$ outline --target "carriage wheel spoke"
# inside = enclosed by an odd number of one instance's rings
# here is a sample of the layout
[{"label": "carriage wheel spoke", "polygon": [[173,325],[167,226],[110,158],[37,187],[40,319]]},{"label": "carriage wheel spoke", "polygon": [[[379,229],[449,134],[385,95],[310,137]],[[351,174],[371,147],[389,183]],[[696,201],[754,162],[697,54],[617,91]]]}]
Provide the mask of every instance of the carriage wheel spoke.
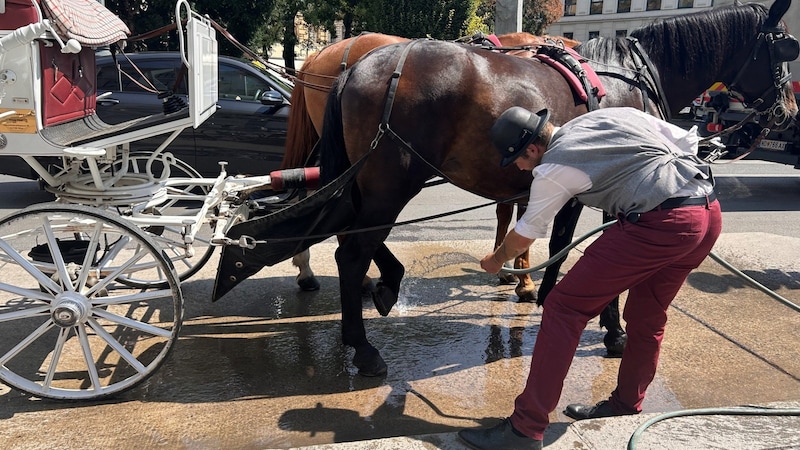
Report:
[{"label": "carriage wheel spoke", "polygon": [[145,373],[147,369],[137,358],[126,349],[110,334],[95,320],[90,318],[88,321],[89,326],[110,346],[127,362],[139,373]]},{"label": "carriage wheel spoke", "polygon": [[7,361],[11,360],[13,358],[37,339],[42,336],[56,324],[50,319],[48,319],[28,336],[11,349],[4,355],[0,359],[0,366],[5,365]]},{"label": "carriage wheel spoke", "polygon": [[45,220],[43,224],[44,231],[52,259],[60,281],[60,283],[63,289],[71,292],[75,290],[69,275],[57,240],[49,220]]},{"label": "carriage wheel spoke", "polygon": [[162,298],[168,298],[172,296],[172,291],[168,289],[164,289],[162,290],[146,291],[123,295],[118,295],[111,297],[97,297],[92,299],[92,305],[96,307],[101,306],[125,304],[152,300]]},{"label": "carriage wheel spoke", "polygon": [[92,390],[96,392],[101,392],[101,383],[98,371],[92,354],[91,349],[86,332],[85,327],[83,324],[76,327],[75,326],[83,353],[85,362],[87,367],[87,371],[90,379]]},{"label": "carriage wheel spoke", "polygon": [[4,313],[0,313],[0,323],[5,322],[9,322],[14,320],[25,319],[34,317],[39,316],[46,316],[50,314],[50,306],[44,305],[45,306],[40,306],[25,308],[20,310]]},{"label": "carriage wheel spoke", "polygon": [[114,323],[141,331],[142,331],[151,335],[166,338],[172,337],[172,329],[166,329],[151,325],[132,319],[107,312],[107,311],[100,309],[94,309],[93,314]]},{"label": "carriage wheel spoke", "polygon": [[0,248],[16,263],[36,280],[39,284],[43,286],[51,292],[60,292],[62,289],[51,278],[47,276],[27,260],[23,258],[23,256],[10,246],[0,237]]},{"label": "carriage wheel spoke", "polygon": [[75,286],[83,286],[92,270],[93,254],[92,249],[98,248],[103,227],[102,222],[97,221],[88,244],[86,253],[84,256],[83,264],[77,280],[76,281]]},{"label": "carriage wheel spoke", "polygon": [[146,250],[141,249],[141,247],[137,245],[137,253],[132,256],[129,260],[115,269],[112,273],[90,288],[86,295],[91,296],[93,295],[101,289],[105,287],[114,280],[115,280],[135,263],[148,254]]},{"label": "carriage wheel spoke", "polygon": [[70,328],[62,328],[59,332],[59,334],[47,372],[42,384],[45,390],[49,390],[52,382],[66,341],[69,335]]}]

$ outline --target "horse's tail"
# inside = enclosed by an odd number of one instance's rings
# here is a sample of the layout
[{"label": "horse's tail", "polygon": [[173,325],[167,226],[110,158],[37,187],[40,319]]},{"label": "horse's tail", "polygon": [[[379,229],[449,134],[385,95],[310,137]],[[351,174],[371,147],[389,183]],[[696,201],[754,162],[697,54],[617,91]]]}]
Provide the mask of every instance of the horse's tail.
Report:
[{"label": "horse's tail", "polygon": [[318,141],[319,137],[308,112],[305,101],[305,89],[302,85],[302,80],[295,85],[292,92],[290,101],[291,107],[288,123],[286,146],[285,152],[281,165],[281,169],[303,167],[307,160],[315,143]]},{"label": "horse's tail", "polygon": [[345,172],[350,165],[345,146],[342,121],[341,92],[346,80],[346,72],[336,79],[331,87],[324,115],[322,135],[320,142],[320,160],[321,180],[323,184],[329,183]]}]

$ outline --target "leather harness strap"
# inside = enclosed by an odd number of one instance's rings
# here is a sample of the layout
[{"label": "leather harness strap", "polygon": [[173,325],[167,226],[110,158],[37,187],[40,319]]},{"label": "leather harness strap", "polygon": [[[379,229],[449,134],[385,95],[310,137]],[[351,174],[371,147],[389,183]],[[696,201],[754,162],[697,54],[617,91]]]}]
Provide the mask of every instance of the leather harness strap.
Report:
[{"label": "leather harness strap", "polygon": [[657,70],[645,51],[639,43],[638,39],[631,37],[627,37],[631,44],[631,54],[637,67],[637,74],[636,76],[640,83],[640,88],[643,98],[643,108],[645,108],[648,101],[646,81],[644,78],[644,72],[642,69],[646,68],[655,87],[655,101],[665,120],[671,120],[671,114]]}]

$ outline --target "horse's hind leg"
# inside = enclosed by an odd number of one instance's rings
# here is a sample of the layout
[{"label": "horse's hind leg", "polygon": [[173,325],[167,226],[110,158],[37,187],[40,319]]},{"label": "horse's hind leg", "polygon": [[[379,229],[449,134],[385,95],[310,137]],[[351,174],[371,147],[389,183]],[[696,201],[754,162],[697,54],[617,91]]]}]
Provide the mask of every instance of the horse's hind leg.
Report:
[{"label": "horse's hind leg", "polygon": [[603,339],[607,352],[607,356],[611,358],[617,358],[621,357],[627,340],[626,332],[622,328],[620,323],[619,300],[618,295],[600,314],[599,324],[601,328],[606,328],[607,332]]},{"label": "horse's hind leg", "polygon": [[[513,204],[498,203],[496,207],[496,211],[497,225],[494,249],[497,249],[502,243],[508,231],[513,213]],[[498,276],[499,281],[504,284],[512,284],[517,278],[512,274],[500,272]],[[504,266],[506,265],[504,261]]]},{"label": "horse's hind leg", "polygon": [[[537,301],[537,294],[535,285],[531,278],[530,273],[517,274],[518,284],[515,290],[520,302],[533,302]],[[526,249],[523,253],[515,258],[514,265],[514,269],[526,269],[530,268],[530,250]],[[519,205],[517,207],[517,220],[519,220],[524,214],[526,207]]]},{"label": "horse's hind leg", "polygon": [[[627,340],[627,335],[620,322],[619,299],[618,295],[600,314],[599,324],[601,328],[606,328],[607,332],[604,338],[604,344],[607,350],[607,356],[616,358],[621,357]],[[604,212],[603,219],[604,223],[614,220],[614,217]]]},{"label": "horse's hind leg", "polygon": [[302,291],[314,291],[319,290],[320,286],[310,266],[310,250],[307,249],[302,252],[292,257],[292,264],[299,269],[299,273],[296,278],[296,282]]},{"label": "horse's hind leg", "polygon": [[[515,292],[519,298],[519,302],[532,302],[536,301],[537,297],[535,286],[529,274],[525,274],[515,275],[501,272],[497,275],[501,283],[513,283],[516,279],[518,282]],[[495,249],[501,245],[508,231],[513,213],[514,204],[497,203],[496,214],[498,223],[496,232]],[[529,260],[529,252],[527,249],[524,253],[516,257],[514,261],[513,268],[518,269],[526,269],[530,267]],[[517,221],[524,214],[525,208],[517,204]],[[504,268],[508,264],[504,262]]]}]

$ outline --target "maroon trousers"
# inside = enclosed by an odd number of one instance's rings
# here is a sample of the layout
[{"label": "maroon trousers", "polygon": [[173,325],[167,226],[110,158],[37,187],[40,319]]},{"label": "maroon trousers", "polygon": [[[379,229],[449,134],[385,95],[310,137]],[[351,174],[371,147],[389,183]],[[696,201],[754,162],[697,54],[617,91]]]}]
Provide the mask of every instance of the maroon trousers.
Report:
[{"label": "maroon trousers", "polygon": [[596,317],[620,292],[629,291],[623,314],[628,338],[619,369],[617,387],[610,397],[611,404],[617,412],[639,413],[648,386],[654,378],[669,306],[691,271],[699,266],[709,253],[721,232],[721,214],[719,203],[715,200],[712,204],[643,213],[637,223],[621,221],[608,229],[586,249],[584,254],[547,297],[540,328],[534,347],[530,371],[524,391],[517,397],[511,420],[516,429],[530,437],[541,440],[549,422],[548,416],[556,407],[581,334],[590,319]]}]

